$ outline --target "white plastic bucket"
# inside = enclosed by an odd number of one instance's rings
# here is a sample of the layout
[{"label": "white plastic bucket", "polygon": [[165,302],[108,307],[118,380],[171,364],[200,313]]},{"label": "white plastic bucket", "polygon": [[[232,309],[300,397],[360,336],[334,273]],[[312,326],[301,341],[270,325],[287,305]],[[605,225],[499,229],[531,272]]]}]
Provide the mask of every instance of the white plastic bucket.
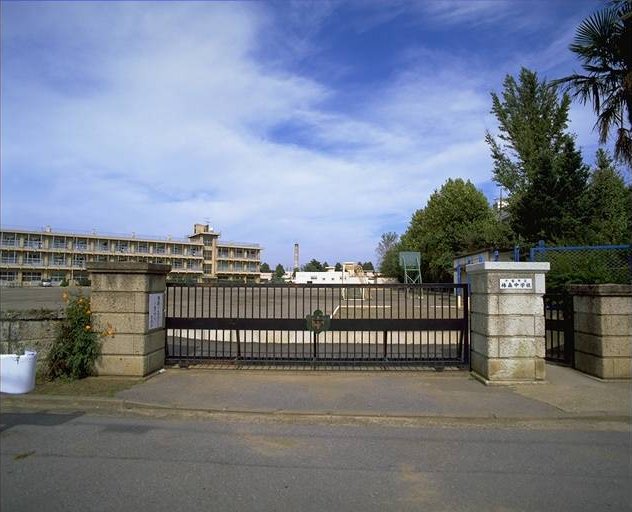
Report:
[{"label": "white plastic bucket", "polygon": [[33,390],[35,386],[36,366],[37,353],[32,351],[26,351],[24,355],[8,354],[0,354],[0,392],[12,394],[18,394],[27,393]]}]

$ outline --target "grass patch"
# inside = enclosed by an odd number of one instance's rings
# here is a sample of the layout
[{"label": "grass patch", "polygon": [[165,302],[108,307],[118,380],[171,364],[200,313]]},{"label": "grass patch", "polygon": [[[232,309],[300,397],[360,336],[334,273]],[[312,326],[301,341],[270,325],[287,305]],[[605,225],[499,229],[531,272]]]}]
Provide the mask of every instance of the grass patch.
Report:
[{"label": "grass patch", "polygon": [[125,377],[87,377],[87,378],[75,380],[65,380],[61,379],[53,381],[47,381],[43,379],[38,379],[33,394],[52,395],[65,395],[80,396],[103,397],[113,397],[119,392],[130,388],[145,381],[141,378]]}]

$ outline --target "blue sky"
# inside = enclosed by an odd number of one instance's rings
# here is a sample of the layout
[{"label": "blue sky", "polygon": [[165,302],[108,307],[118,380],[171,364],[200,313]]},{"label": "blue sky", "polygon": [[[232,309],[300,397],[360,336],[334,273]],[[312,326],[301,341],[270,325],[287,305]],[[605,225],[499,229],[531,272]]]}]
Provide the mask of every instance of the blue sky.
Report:
[{"label": "blue sky", "polygon": [[[330,262],[375,260],[375,247],[384,231],[404,232],[411,216],[450,176],[470,179],[492,200],[498,191],[491,181],[492,163],[484,140],[485,130],[496,130],[489,92],[500,91],[505,74],[517,75],[523,65],[552,80],[581,68],[568,49],[578,22],[604,4],[582,0],[444,1],[261,2],[139,2],[2,2],[1,145],[2,225],[184,237],[196,222],[209,222],[226,240],[259,242],[264,248],[263,261],[291,266],[294,241],[301,244],[301,263],[313,258]],[[587,162],[592,163],[597,141],[591,108],[572,104],[570,127]]]}]

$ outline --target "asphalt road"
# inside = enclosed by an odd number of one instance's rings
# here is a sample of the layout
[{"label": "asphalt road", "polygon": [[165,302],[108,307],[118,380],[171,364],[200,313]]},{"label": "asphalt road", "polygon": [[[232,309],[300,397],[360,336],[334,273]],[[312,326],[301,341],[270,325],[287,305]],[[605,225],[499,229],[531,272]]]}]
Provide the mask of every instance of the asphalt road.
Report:
[{"label": "asphalt road", "polygon": [[169,511],[178,510],[379,511],[390,510],[459,511],[464,510],[561,511],[630,510],[630,433],[514,429],[393,427],[378,424],[350,426],[259,422],[255,420],[171,420],[48,414],[9,413],[1,415],[0,505],[3,512],[29,510],[128,510]]}]

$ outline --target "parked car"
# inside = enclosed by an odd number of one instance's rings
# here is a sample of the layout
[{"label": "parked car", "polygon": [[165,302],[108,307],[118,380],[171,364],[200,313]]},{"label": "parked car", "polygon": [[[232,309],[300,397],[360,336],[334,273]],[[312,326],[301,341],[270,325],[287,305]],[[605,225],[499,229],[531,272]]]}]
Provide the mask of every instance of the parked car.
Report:
[{"label": "parked car", "polygon": [[41,282],[41,286],[44,287],[51,287],[52,285],[52,284],[51,280],[42,280]]}]

